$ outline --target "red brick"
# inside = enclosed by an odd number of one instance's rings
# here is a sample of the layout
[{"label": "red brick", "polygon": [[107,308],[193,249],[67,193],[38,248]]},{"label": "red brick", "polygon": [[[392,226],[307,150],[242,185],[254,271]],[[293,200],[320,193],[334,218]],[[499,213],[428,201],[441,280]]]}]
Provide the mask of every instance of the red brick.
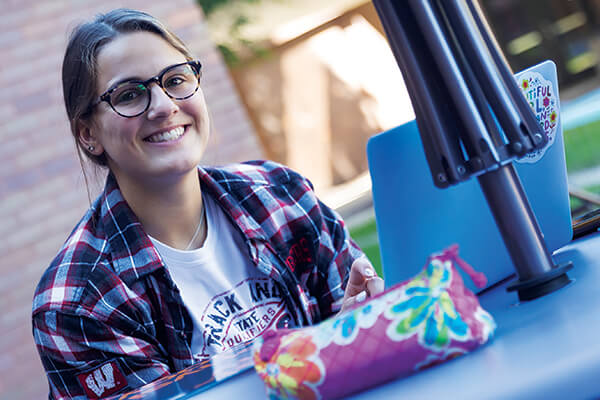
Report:
[{"label": "red brick", "polygon": [[[219,53],[215,50],[201,21],[202,16],[194,0],[176,0],[168,2],[153,0],[109,0],[102,2],[91,0],[64,0],[38,1],[3,0],[0,18],[0,58],[11,61],[0,69],[0,137],[0,157],[6,165],[0,169],[0,252],[4,255],[0,260],[2,303],[8,310],[0,318],[0,398],[23,399],[39,399],[47,396],[47,383],[31,337],[29,317],[33,290],[39,278],[89,204],[63,104],[60,80],[60,70],[65,43],[72,28],[99,12],[122,6],[145,10],[163,20],[183,38],[208,68],[203,83],[211,93],[207,101],[215,123],[216,134],[209,144],[206,157],[215,163],[229,162],[244,153],[252,154],[260,151],[244,112],[240,112],[241,105]],[[104,179],[100,178],[97,183],[91,182],[92,197],[102,188]]]},{"label": "red brick", "polygon": [[35,3],[32,8],[32,12],[37,15],[47,18],[50,16],[61,15],[64,11],[69,6],[68,1],[62,0],[54,0],[50,1],[36,2]]},{"label": "red brick", "polygon": [[[4,238],[9,234],[19,228],[18,220],[16,216],[6,213],[1,213],[0,218],[3,224],[0,224],[0,238]],[[0,206],[1,207],[2,202]]]},{"label": "red brick", "polygon": [[190,4],[189,6],[183,7],[172,8],[172,10],[164,19],[165,23],[172,29],[176,31],[181,28],[189,26],[198,24],[198,21],[202,19],[202,15],[199,8],[195,5]]},{"label": "red brick", "polygon": [[44,269],[48,266],[67,238],[67,236],[70,231],[66,231],[61,233],[56,232],[52,235],[37,241],[29,250],[36,254],[41,261],[38,270],[40,278]]},{"label": "red brick", "polygon": [[7,31],[16,30],[22,26],[22,24],[28,20],[30,10],[26,7],[21,6],[11,10],[3,1],[3,7],[2,14],[0,14],[0,24],[3,28],[3,31]]},{"label": "red brick", "polygon": [[6,120],[6,119],[15,117],[15,113],[16,113],[15,107],[11,104],[4,103],[0,105],[0,120]]},{"label": "red brick", "polygon": [[29,132],[35,129],[40,129],[39,122],[34,115],[26,114],[19,118],[13,119],[0,126],[0,140],[4,142],[21,132]]}]

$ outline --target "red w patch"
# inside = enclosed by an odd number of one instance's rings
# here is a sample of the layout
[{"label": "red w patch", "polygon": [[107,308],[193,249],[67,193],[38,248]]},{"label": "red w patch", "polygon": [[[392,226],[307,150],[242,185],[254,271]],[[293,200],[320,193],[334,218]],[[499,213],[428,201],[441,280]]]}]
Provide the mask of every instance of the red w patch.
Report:
[{"label": "red w patch", "polygon": [[79,375],[77,377],[87,396],[91,399],[100,399],[115,393],[127,386],[127,381],[115,361],[110,361],[93,370]]},{"label": "red w patch", "polygon": [[305,238],[301,238],[299,242],[294,244],[290,249],[289,255],[285,260],[286,265],[290,268],[291,271],[294,271],[298,265],[309,263],[313,261],[309,250],[307,241]]}]

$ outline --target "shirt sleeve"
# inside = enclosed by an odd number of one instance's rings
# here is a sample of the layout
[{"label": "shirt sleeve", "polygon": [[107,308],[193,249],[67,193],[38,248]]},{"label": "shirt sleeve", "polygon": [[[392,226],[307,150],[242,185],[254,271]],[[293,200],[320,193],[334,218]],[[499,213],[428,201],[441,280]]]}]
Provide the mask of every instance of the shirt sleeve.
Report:
[{"label": "shirt sleeve", "polygon": [[129,334],[96,319],[53,311],[46,311],[35,314],[32,321],[34,339],[49,381],[50,399],[75,399],[102,398],[119,393],[123,393],[157,379],[170,373],[167,362],[157,344],[148,336],[140,332]]},{"label": "shirt sleeve", "polygon": [[317,263],[320,273],[324,275],[320,285],[321,289],[317,299],[319,304],[321,318],[324,319],[336,313],[340,310],[352,263],[358,258],[365,255],[352,239],[344,222],[338,213],[324,204],[319,199],[318,203],[321,214],[321,229],[317,259]]}]

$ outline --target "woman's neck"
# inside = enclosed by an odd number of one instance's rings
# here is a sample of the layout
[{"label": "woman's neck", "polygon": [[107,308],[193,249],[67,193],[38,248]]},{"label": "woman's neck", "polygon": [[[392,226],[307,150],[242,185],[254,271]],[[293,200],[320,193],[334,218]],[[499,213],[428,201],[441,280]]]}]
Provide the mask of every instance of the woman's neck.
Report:
[{"label": "woman's neck", "polygon": [[[201,190],[197,170],[193,170],[177,179],[162,180],[150,183],[118,176],[116,178],[123,196],[143,226],[146,233],[158,240],[172,247],[179,249],[198,248],[203,244],[206,237],[206,222],[202,217],[204,210]],[[189,241],[194,237],[193,244]],[[202,219],[202,226],[198,226]]]}]

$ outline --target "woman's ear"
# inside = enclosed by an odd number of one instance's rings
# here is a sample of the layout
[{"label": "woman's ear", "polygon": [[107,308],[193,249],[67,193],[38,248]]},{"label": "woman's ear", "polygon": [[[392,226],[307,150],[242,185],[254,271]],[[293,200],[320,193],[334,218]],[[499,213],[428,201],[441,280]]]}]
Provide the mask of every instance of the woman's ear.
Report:
[{"label": "woman's ear", "polygon": [[84,150],[88,153],[94,156],[100,156],[104,151],[102,146],[93,133],[92,124],[87,121],[83,121],[79,120],[77,124],[78,139]]}]

